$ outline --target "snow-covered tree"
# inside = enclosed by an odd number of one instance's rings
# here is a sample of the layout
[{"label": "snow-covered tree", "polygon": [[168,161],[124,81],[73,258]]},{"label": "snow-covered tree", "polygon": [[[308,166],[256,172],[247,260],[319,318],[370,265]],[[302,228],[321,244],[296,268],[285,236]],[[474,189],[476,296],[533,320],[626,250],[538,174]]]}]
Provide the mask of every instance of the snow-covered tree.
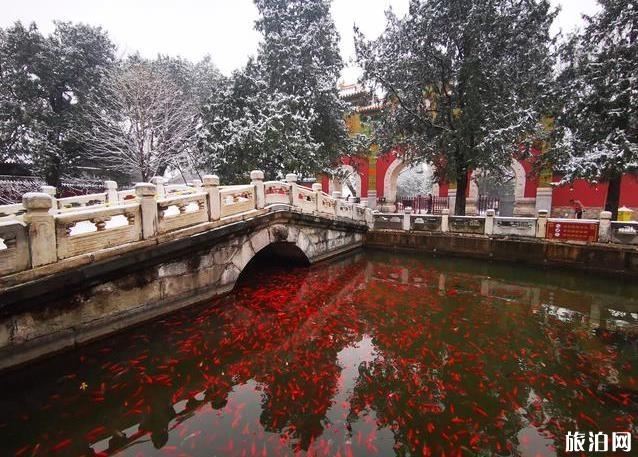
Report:
[{"label": "snow-covered tree", "polygon": [[387,24],[384,34],[376,40],[367,41],[358,31],[356,41],[357,58],[364,71],[364,79],[386,93],[386,105],[380,120],[375,127],[375,139],[385,151],[398,144],[402,146],[403,159],[413,163],[424,161],[435,164],[438,176],[455,180],[457,184],[456,214],[464,214],[469,171],[478,168],[500,173],[509,166],[513,153],[525,153],[541,129],[540,120],[550,101],[553,61],[550,50],[553,43],[549,30],[556,13],[550,9],[549,0],[411,0],[408,14],[403,18],[396,17],[391,11],[387,13]]},{"label": "snow-covered tree", "polygon": [[563,135],[556,150],[561,155],[554,157],[557,168],[564,173],[563,181],[567,182],[579,178],[607,182],[609,186],[605,208],[616,218],[619,204],[622,175],[626,172],[638,172],[638,2],[634,0],[598,0],[602,7],[598,14],[587,18],[587,24],[582,33],[574,37],[564,46],[562,55],[564,68],[559,78],[558,94],[563,96],[564,108],[557,118],[557,131]]},{"label": "snow-covered tree", "polygon": [[71,132],[85,127],[80,112],[87,95],[99,84],[102,77],[114,63],[114,46],[102,29],[80,24],[58,22],[53,33],[45,38],[33,23],[28,28],[17,21],[13,26],[0,30],[0,159],[10,162],[23,162],[30,166],[50,184],[59,186],[61,175],[69,172],[82,161],[83,147]]},{"label": "snow-covered tree", "polygon": [[287,172],[295,172],[303,176],[312,176],[318,172],[327,170],[339,155],[345,152],[349,144],[344,119],[346,106],[338,97],[337,82],[343,65],[338,50],[338,35],[330,14],[330,5],[328,0],[255,0],[260,16],[255,28],[263,34],[257,57],[249,62],[245,69],[234,74],[221,97],[211,101],[206,113],[200,145],[209,155],[208,164],[226,181],[245,179],[246,174],[253,168],[263,169],[269,177],[280,177]]},{"label": "snow-covered tree", "polygon": [[83,114],[91,128],[79,132],[79,139],[86,145],[88,156],[112,170],[122,173],[134,179],[146,181],[156,174],[162,174],[168,166],[181,167],[189,164],[189,157],[195,144],[198,114],[196,105],[167,74],[148,62],[135,59],[110,72],[88,102]]}]

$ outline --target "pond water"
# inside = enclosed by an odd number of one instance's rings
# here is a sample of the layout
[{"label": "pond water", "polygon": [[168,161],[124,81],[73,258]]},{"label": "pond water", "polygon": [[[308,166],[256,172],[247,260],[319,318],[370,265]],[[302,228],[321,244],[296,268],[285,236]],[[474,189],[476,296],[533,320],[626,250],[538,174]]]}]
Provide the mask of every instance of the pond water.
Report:
[{"label": "pond water", "polygon": [[322,456],[420,455],[425,456],[549,456],[565,454],[565,435],[570,431],[633,432],[633,453],[638,445],[638,285],[584,275],[457,259],[436,259],[367,251],[317,266],[280,269],[270,264],[247,273],[232,293],[1,377],[0,386],[0,455],[102,455],[259,456],[304,454]]}]

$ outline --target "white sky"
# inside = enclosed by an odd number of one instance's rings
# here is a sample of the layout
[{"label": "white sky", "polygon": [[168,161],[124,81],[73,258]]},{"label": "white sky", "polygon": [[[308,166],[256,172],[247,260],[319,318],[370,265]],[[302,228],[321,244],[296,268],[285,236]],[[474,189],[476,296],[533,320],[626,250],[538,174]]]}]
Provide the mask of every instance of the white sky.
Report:
[{"label": "white sky", "polygon": [[[19,20],[26,24],[35,21],[44,33],[49,33],[53,28],[53,20],[80,22],[102,26],[118,46],[121,55],[138,51],[144,56],[153,57],[158,53],[181,56],[196,61],[208,54],[223,73],[228,74],[245,63],[248,56],[256,53],[259,36],[252,28],[258,13],[251,0],[44,0],[0,0],[0,28]],[[345,62],[349,62],[354,53],[352,26],[356,23],[365,35],[370,38],[378,36],[383,30],[385,22],[384,11],[391,6],[396,14],[402,15],[407,12],[408,0],[333,0],[332,13],[341,37],[341,52]],[[581,13],[591,14],[599,8],[595,0],[551,0],[554,5],[560,5],[562,10],[555,24],[555,30],[569,31],[582,24]],[[360,72],[355,68],[345,68],[342,78],[347,82],[354,82]]]}]

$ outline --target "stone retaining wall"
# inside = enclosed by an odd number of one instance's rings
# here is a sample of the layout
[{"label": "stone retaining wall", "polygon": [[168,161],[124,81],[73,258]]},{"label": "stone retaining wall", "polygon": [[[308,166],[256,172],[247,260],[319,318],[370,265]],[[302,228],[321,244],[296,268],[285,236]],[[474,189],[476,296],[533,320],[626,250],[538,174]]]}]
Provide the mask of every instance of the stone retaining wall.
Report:
[{"label": "stone retaining wall", "polygon": [[513,262],[523,262],[529,264],[543,266],[566,266],[579,269],[617,275],[638,276],[638,251],[636,247],[597,243],[586,244],[580,243],[563,243],[534,238],[506,238],[447,233],[435,233],[380,230],[374,230],[367,233],[365,237],[365,247],[401,250],[409,250],[436,255],[440,254],[465,257]]}]

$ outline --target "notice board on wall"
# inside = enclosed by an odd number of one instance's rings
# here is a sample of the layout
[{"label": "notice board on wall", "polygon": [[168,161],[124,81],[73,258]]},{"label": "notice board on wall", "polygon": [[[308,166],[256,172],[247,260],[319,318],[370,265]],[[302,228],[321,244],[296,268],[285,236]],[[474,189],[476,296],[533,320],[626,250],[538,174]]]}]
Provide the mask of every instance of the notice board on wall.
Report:
[{"label": "notice board on wall", "polygon": [[548,221],[547,225],[546,236],[547,239],[552,239],[570,241],[594,242],[598,240],[598,222],[579,222],[557,221]]}]

